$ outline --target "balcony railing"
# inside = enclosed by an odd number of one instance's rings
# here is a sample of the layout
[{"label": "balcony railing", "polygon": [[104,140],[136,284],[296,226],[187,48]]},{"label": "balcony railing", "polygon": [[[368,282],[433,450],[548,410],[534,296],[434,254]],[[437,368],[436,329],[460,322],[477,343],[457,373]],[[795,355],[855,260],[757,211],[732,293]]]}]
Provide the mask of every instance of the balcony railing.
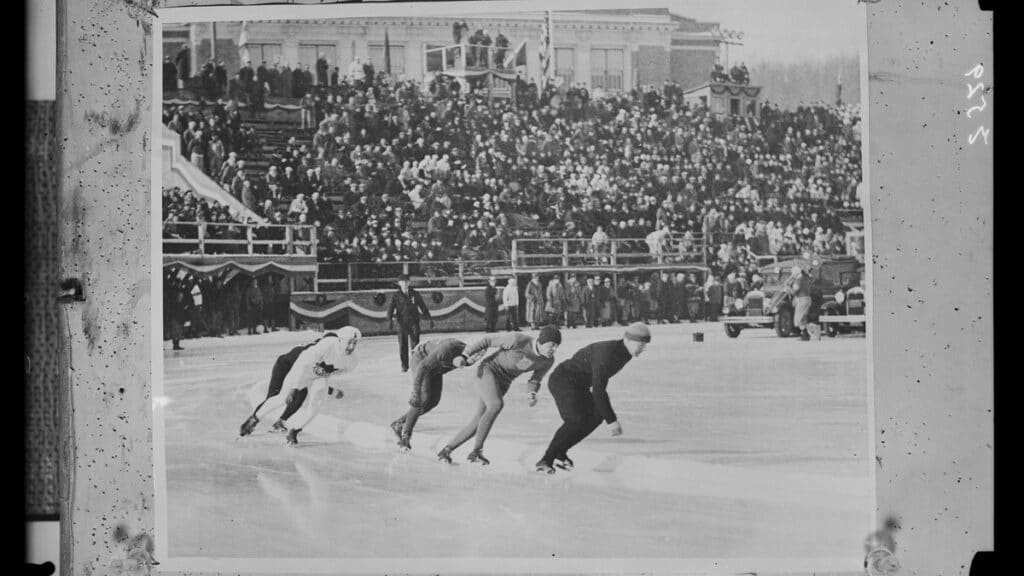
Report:
[{"label": "balcony railing", "polygon": [[317,238],[315,226],[291,224],[285,225],[199,222],[165,222],[163,228],[163,254],[219,255],[260,255],[313,256],[317,255]]},{"label": "balcony railing", "polygon": [[393,286],[402,274],[408,274],[412,283],[417,286],[442,287],[459,287],[485,285],[493,268],[509,266],[509,260],[448,260],[444,261],[379,262],[321,263],[318,267],[315,291],[342,291],[374,289]]},{"label": "balcony railing", "polygon": [[513,240],[512,259],[514,268],[529,269],[533,268],[595,266],[625,267],[643,265],[670,265],[675,264],[704,265],[703,243],[699,237],[684,239],[681,235],[671,236],[662,250],[652,251],[644,238],[615,238],[596,245],[592,240],[567,238],[547,239],[517,239]]}]

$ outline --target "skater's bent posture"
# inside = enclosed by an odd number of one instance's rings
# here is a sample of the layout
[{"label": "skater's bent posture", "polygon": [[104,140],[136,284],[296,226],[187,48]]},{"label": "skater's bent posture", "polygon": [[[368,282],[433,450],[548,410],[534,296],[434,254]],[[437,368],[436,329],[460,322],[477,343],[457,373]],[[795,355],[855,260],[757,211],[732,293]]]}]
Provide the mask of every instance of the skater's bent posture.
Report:
[{"label": "skater's bent posture", "polygon": [[[255,415],[268,400],[281,392],[285,379],[301,353],[325,339],[336,339],[338,335],[333,332],[327,332],[316,341],[295,347],[285,354],[278,357],[273,367],[267,393],[265,399],[256,406],[251,414]],[[300,408],[308,393],[308,389],[292,394],[288,400],[284,411],[270,429],[275,432],[288,431],[285,422]]]},{"label": "skater's bent posture", "polygon": [[[279,392],[267,398],[241,426],[240,435],[244,437],[253,431],[260,419],[287,403],[295,402],[301,406],[308,397],[309,402],[304,407],[304,414],[298,420],[299,424],[288,429],[287,444],[297,444],[297,434],[316,417],[328,393],[339,399],[344,395],[339,387],[328,382],[329,377],[353,370],[359,364],[355,352],[358,341],[361,337],[360,331],[353,327],[345,327],[335,332],[336,336],[327,335],[311,346],[300,352],[284,378]],[[292,415],[283,413],[279,423],[284,426],[283,420]]]},{"label": "skater's bent posture", "polygon": [[562,425],[555,433],[544,456],[536,465],[537,472],[555,473],[554,464],[567,471],[573,469],[573,463],[566,452],[590,434],[604,421],[611,425],[611,434],[616,437],[623,432],[611,404],[606,389],[609,379],[621,370],[631,359],[640,355],[651,339],[648,327],[640,322],[629,325],[622,339],[593,343],[579,350],[570,358],[555,368],[549,379],[548,386],[563,421]]},{"label": "skater's bent posture", "polygon": [[418,418],[433,409],[440,401],[444,375],[455,369],[472,364],[472,360],[463,354],[467,344],[453,337],[435,341],[424,341],[413,349],[411,359],[413,376],[412,381],[413,389],[409,401],[410,407],[406,413],[391,423],[391,427],[398,438],[398,446],[406,450],[411,449],[410,438]]},{"label": "skater's bent posture", "polygon": [[561,335],[557,327],[548,325],[542,328],[537,338],[520,333],[509,333],[501,335],[488,335],[467,346],[463,352],[464,356],[471,357],[490,348],[498,349],[479,362],[477,383],[480,399],[471,421],[438,453],[438,459],[451,464],[451,453],[471,438],[476,437],[475,447],[468,456],[468,461],[489,464],[482,452],[484,443],[495,420],[503,407],[503,398],[515,378],[524,373],[533,371],[527,386],[531,407],[536,403],[536,393],[544,376],[553,364],[553,357],[561,341]]}]

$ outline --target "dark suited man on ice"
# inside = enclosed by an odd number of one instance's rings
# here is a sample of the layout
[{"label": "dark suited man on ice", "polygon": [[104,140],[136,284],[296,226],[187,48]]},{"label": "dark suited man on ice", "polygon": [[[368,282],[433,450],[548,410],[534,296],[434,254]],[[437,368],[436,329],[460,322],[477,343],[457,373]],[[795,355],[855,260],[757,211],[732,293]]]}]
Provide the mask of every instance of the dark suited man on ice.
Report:
[{"label": "dark suited man on ice", "polygon": [[407,372],[409,368],[409,350],[416,347],[419,343],[420,335],[420,322],[421,316],[430,322],[430,328],[434,329],[434,322],[424,301],[418,292],[409,286],[409,276],[403,273],[398,280],[399,288],[392,296],[387,315],[389,324],[389,330],[394,329],[394,319],[396,315],[399,323],[398,330],[399,353],[403,372]]}]

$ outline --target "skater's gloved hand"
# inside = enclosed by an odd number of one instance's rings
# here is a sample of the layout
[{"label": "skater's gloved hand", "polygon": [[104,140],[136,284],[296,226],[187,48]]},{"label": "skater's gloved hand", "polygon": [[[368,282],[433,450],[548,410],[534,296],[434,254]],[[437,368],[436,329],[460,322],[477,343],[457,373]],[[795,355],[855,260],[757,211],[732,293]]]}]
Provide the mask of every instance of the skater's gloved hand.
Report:
[{"label": "skater's gloved hand", "polygon": [[614,436],[618,436],[622,435],[622,427],[619,421],[616,421],[610,425],[611,430],[610,431],[610,435],[614,437]]},{"label": "skater's gloved hand", "polygon": [[529,392],[528,395],[528,403],[530,407],[532,407],[536,405],[537,401],[537,393],[535,392]]},{"label": "skater's gloved hand", "polygon": [[459,368],[466,366],[468,363],[468,358],[465,356],[460,354],[453,359],[452,363],[454,367]]}]

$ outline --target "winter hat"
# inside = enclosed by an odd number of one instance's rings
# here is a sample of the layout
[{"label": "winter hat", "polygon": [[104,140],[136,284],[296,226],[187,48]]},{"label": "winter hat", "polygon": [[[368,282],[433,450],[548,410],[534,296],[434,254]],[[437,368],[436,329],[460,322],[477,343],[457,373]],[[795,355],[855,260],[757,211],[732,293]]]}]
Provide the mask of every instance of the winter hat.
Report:
[{"label": "winter hat", "polygon": [[649,329],[646,325],[640,322],[636,322],[629,325],[625,332],[625,339],[648,343],[651,341],[651,337]]},{"label": "winter hat", "polygon": [[558,328],[553,325],[547,325],[542,328],[537,339],[538,344],[544,344],[548,342],[553,342],[560,345],[561,343],[561,334]]}]

